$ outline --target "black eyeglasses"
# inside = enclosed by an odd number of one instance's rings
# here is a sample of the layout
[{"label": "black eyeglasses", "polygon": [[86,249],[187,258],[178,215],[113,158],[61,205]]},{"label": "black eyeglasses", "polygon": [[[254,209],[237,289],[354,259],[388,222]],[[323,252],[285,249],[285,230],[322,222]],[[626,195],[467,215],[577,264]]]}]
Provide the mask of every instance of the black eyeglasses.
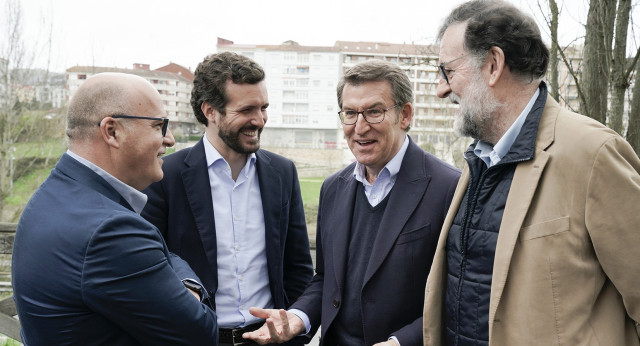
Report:
[{"label": "black eyeglasses", "polygon": [[[167,118],[146,117],[142,116],[137,116],[123,115],[119,114],[117,115],[113,115],[110,117],[115,118],[137,119],[151,120],[158,121],[162,121],[162,128],[161,132],[163,137],[166,136],[167,128],[168,130],[169,119]],[[98,124],[99,127],[101,123],[101,120]]]},{"label": "black eyeglasses", "polygon": [[357,123],[358,114],[362,114],[365,121],[371,124],[376,124],[382,122],[384,119],[386,112],[401,105],[400,103],[385,109],[377,108],[364,110],[359,112],[354,110],[345,110],[338,112],[342,124],[347,125],[351,125]]},{"label": "black eyeglasses", "polygon": [[445,81],[448,85],[449,83],[449,77],[447,72],[444,67],[445,67],[446,64],[449,64],[462,58],[466,56],[468,54],[465,54],[463,55],[447,62],[444,62],[438,65],[439,70],[442,77]]}]

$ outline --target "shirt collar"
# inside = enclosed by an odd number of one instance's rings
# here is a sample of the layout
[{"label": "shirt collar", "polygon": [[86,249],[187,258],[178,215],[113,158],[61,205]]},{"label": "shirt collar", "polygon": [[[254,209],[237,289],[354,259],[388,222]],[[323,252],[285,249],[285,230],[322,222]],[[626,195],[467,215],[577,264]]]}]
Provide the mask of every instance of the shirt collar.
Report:
[{"label": "shirt collar", "polygon": [[[400,149],[396,154],[383,168],[380,172],[380,175],[387,171],[391,179],[394,179],[397,175],[399,171],[405,154],[409,143],[408,139],[408,135],[405,134],[403,144]],[[356,165],[354,169],[353,175],[356,180],[363,183],[369,183],[366,179],[366,169],[364,165],[356,161]]]},{"label": "shirt collar", "polygon": [[498,163],[509,151],[521,130],[526,119],[540,93],[540,89],[538,87],[526,106],[515,121],[495,145],[495,146],[483,141],[478,141],[474,149],[474,153],[490,167]]},{"label": "shirt collar", "polygon": [[147,202],[147,196],[143,193],[119,180],[107,172],[103,169],[82,157],[74,153],[70,150],[67,150],[67,154],[96,173],[97,174],[104,179],[125,199],[136,213],[140,214]]},{"label": "shirt collar", "polygon": [[[220,160],[224,161],[228,165],[226,161],[213,145],[212,145],[204,134],[203,140],[207,165],[207,167],[211,167],[214,163]],[[249,168],[255,164],[256,157],[255,153],[252,153],[247,156],[247,161],[241,173],[246,176],[248,176]]]}]

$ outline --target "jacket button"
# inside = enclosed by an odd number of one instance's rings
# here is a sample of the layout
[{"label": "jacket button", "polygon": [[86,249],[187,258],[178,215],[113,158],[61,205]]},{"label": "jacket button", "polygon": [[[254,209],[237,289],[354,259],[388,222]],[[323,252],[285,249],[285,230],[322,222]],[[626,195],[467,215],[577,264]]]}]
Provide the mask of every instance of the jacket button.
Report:
[{"label": "jacket button", "polygon": [[335,308],[338,308],[340,304],[341,303],[337,300],[333,300],[333,302],[332,303]]}]

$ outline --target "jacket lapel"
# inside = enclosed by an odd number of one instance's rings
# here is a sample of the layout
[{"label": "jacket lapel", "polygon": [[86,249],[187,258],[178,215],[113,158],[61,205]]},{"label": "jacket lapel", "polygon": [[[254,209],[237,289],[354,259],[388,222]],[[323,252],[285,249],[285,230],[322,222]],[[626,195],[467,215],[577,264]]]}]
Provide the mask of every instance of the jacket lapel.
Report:
[{"label": "jacket lapel", "polygon": [[555,125],[559,110],[559,106],[552,98],[548,97],[545,106],[538,128],[538,135],[536,139],[536,150],[534,159],[518,164],[514,174],[506,205],[497,240],[492,279],[489,315],[489,330],[491,334],[493,322],[506,282],[511,260],[516,243],[525,218],[530,207],[536,190],[540,181],[542,174],[550,156],[545,150],[552,144],[554,139]]},{"label": "jacket lapel", "polygon": [[389,200],[376,237],[373,247],[370,261],[365,274],[363,288],[369,280],[382,264],[394,245],[398,236],[411,215],[424,195],[431,178],[425,170],[425,157],[420,148],[410,139],[409,145],[406,152],[395,184],[389,195]]},{"label": "jacket lapel", "polygon": [[[190,150],[184,161],[186,168],[181,172],[182,180],[193,217],[203,245],[203,249],[212,272],[217,272],[217,255],[215,223],[208,170],[206,163],[206,158],[203,141],[204,137]],[[217,291],[217,277],[216,275],[215,288]]]},{"label": "jacket lapel", "polygon": [[283,264],[279,260],[282,247],[283,246],[281,237],[284,232],[280,231],[281,219],[281,208],[283,203],[282,188],[281,189],[282,182],[274,167],[272,166],[270,157],[262,150],[256,151],[256,170],[259,183],[265,226],[265,235],[266,255],[269,273],[270,283],[278,282],[276,279],[281,271],[280,266]]},{"label": "jacket lapel", "polygon": [[351,226],[355,200],[356,190],[360,185],[358,181],[353,178],[353,169],[354,165],[349,165],[338,178],[338,183],[334,195],[334,200],[329,202],[331,206],[329,210],[323,212],[323,215],[337,215],[326,223],[324,233],[330,232],[332,241],[330,242],[332,246],[328,249],[323,249],[326,253],[329,249],[332,253],[333,263],[333,270],[335,274],[335,279],[338,287],[342,291],[346,269],[349,241],[350,230]]}]

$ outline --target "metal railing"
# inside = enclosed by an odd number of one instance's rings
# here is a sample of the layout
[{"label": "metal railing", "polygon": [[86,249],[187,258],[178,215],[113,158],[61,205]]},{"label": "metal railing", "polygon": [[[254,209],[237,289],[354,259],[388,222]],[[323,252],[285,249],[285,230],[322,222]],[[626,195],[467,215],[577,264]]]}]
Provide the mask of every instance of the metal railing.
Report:
[{"label": "metal railing", "polygon": [[[11,257],[17,224],[11,223],[0,223],[0,292],[5,293],[12,292],[11,283]],[[20,324],[17,318],[17,312],[13,296],[10,296],[0,301],[0,333],[5,335],[15,340],[22,342],[20,334]]]}]

